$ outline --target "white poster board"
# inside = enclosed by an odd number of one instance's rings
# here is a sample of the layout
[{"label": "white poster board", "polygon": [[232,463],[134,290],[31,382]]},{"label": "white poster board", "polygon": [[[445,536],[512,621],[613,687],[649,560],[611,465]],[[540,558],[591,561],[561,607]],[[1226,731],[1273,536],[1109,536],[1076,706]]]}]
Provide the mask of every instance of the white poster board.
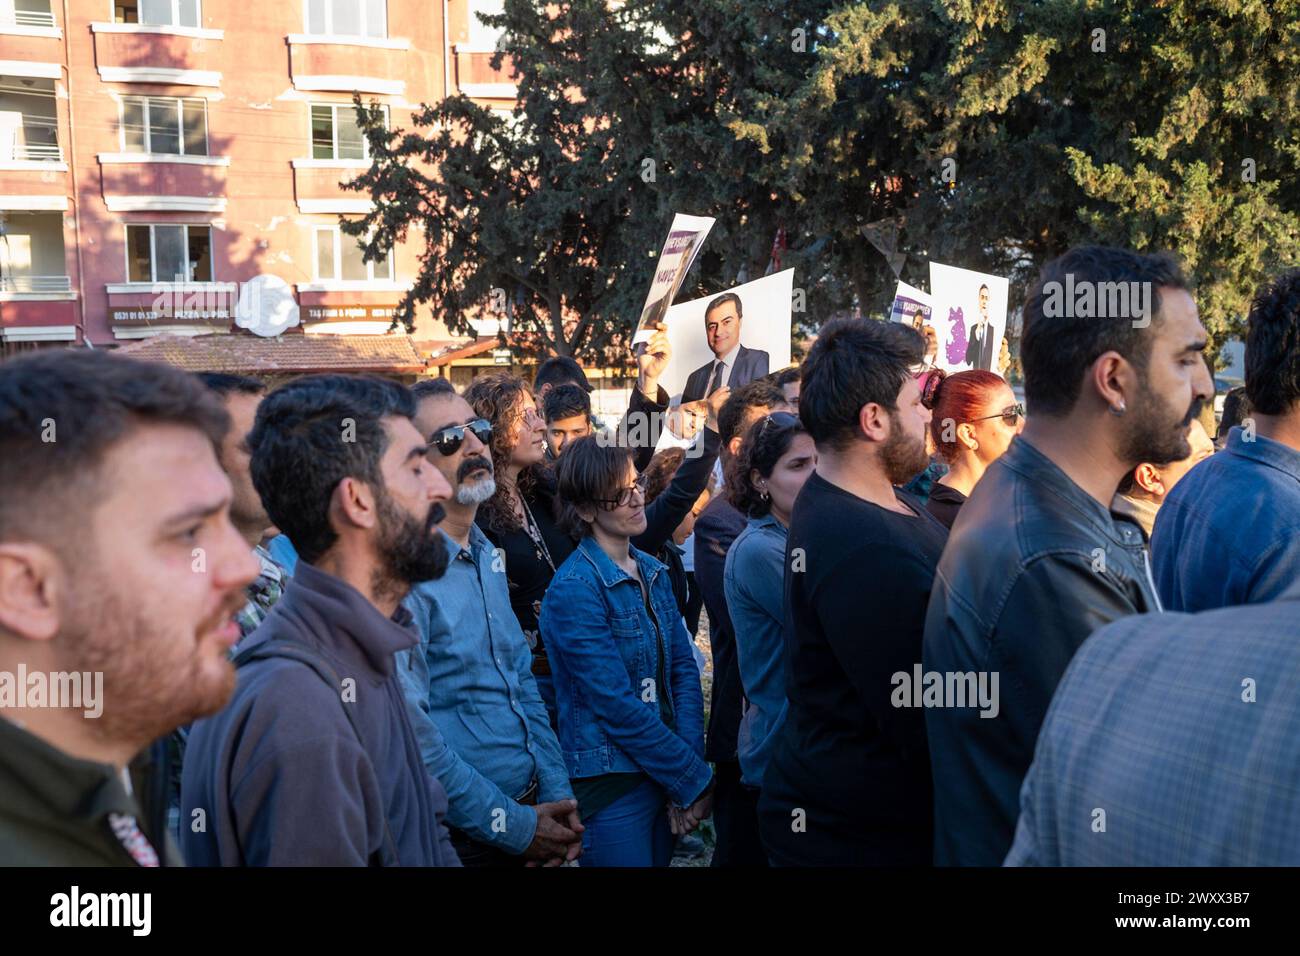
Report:
[{"label": "white poster board", "polygon": [[1009,281],[1005,278],[932,262],[930,266],[931,306],[930,323],[935,330],[939,345],[936,365],[949,372],[979,368],[997,373],[1001,347],[1006,327]]},{"label": "white poster board", "polygon": [[673,404],[703,400],[710,389],[718,357],[710,343],[710,333],[706,324],[706,312],[712,311],[709,321],[720,326],[713,332],[715,345],[732,357],[731,367],[724,372],[724,384],[733,389],[789,365],[791,360],[793,268],[755,280],[714,295],[673,306],[667,313],[667,331],[673,355],[660,379]]},{"label": "white poster board", "polygon": [[715,218],[690,216],[679,213],[675,215],[667,237],[657,260],[653,279],[632,342],[636,345],[649,339],[653,331],[664,321],[670,306],[712,226],[716,222]]}]

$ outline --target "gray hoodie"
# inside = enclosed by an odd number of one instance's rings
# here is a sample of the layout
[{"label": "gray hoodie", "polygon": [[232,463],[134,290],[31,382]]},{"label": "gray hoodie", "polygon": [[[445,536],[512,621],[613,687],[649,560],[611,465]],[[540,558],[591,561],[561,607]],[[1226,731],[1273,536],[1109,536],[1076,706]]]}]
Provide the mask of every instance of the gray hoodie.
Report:
[{"label": "gray hoodie", "polygon": [[181,846],[188,863],[201,866],[314,865],[458,866],[442,821],[448,805],[445,790],[425,770],[393,665],[395,653],[418,643],[407,612],[401,606],[390,620],[349,584],[301,561],[291,584],[261,626],[239,645],[240,658],[271,642],[290,642],[324,663],[341,685],[335,688],[309,664],[282,657],[252,659],[239,668],[236,692],[224,711],[193,726],[182,776]]}]

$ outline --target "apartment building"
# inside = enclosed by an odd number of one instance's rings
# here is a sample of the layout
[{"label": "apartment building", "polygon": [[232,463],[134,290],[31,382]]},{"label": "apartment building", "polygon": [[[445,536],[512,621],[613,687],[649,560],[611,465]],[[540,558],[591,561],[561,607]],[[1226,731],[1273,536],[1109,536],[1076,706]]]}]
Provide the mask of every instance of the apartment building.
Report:
[{"label": "apartment building", "polygon": [[[411,111],[459,90],[497,109],[510,110],[516,93],[505,70],[493,71],[489,62],[497,38],[472,14],[500,10],[500,0],[288,0],[275,4],[225,0],[0,0],[0,349],[9,354],[55,342],[112,346],[160,335],[356,336],[385,334],[395,303],[415,279],[422,242],[417,232],[384,263],[364,263],[354,240],[339,231],[339,217],[364,212],[369,200],[339,186],[368,165],[367,146],[357,130],[351,103],[354,90],[382,105],[390,123],[409,127]],[[435,315],[421,315],[413,340],[460,347]]]}]

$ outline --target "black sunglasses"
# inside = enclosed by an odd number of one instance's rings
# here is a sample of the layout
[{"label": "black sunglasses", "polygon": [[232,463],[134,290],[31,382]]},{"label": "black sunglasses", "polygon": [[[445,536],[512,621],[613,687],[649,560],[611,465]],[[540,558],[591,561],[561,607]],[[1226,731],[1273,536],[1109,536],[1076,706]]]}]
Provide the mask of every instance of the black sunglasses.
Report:
[{"label": "black sunglasses", "polygon": [[1004,409],[1000,412],[996,414],[975,419],[971,422],[977,422],[994,419],[1001,418],[1010,426],[1015,426],[1020,418],[1025,417],[1025,411],[1023,403],[1017,403]]},{"label": "black sunglasses", "polygon": [[789,428],[801,425],[799,417],[789,412],[773,412],[764,417],[755,440],[761,440],[769,425],[776,424],[778,428]]},{"label": "black sunglasses", "polygon": [[489,445],[492,435],[492,426],[488,420],[480,418],[460,425],[447,426],[432,434],[429,440],[430,445],[435,448],[444,456],[449,456],[455,453],[462,445],[467,430],[472,432],[477,439],[484,445]]}]

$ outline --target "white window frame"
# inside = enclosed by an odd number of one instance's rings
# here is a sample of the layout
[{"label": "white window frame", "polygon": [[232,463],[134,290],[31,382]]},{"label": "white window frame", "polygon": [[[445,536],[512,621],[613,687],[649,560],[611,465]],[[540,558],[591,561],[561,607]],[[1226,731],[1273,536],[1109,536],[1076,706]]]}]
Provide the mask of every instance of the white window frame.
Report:
[{"label": "white window frame", "polygon": [[[166,24],[145,24],[139,20],[140,13],[144,0],[137,0],[137,26],[157,26],[177,28],[182,28],[179,18],[180,0],[170,0],[171,12],[171,22]],[[195,0],[197,21],[194,27],[183,27],[187,29],[201,29],[203,25],[203,0]],[[108,0],[109,11],[108,22],[116,24],[116,10],[117,4],[112,0]]]},{"label": "white window frame", "polygon": [[366,26],[366,5],[365,0],[355,0],[360,9],[359,18],[362,32],[355,34],[346,34],[338,33],[333,30],[331,0],[318,0],[324,4],[325,22],[325,33],[312,33],[310,23],[310,6],[311,0],[303,0],[302,8],[303,18],[303,35],[311,37],[336,37],[354,39],[386,39],[390,37],[387,5],[387,0],[385,0],[384,29],[381,37],[374,37],[365,32]]},{"label": "white window frame", "polygon": [[[211,224],[191,223],[153,222],[143,223],[132,222],[124,224],[125,248],[125,275],[129,285],[157,285],[162,284],[175,285],[178,280],[173,276],[162,279],[157,278],[156,228],[160,226],[168,227],[181,226],[184,230],[184,247],[186,251],[186,267],[187,275],[180,281],[185,284],[208,284],[216,282],[216,261],[213,244]],[[190,268],[188,256],[190,229],[208,229],[210,268],[211,275],[205,280],[196,280],[189,274]],[[131,278],[131,255],[130,228],[148,228],[150,236],[150,280],[137,280]]]},{"label": "white window frame", "polygon": [[[466,5],[467,11],[467,29],[469,41],[463,46],[481,52],[496,52],[505,30],[490,28],[481,22],[477,15],[483,5],[470,0]],[[498,7],[504,8],[502,3],[494,3],[493,9],[482,11],[495,15],[499,15],[503,9],[494,9]]]},{"label": "white window frame", "polygon": [[[341,257],[341,245],[344,235],[338,225],[322,224],[312,224],[313,244],[313,275],[315,283],[339,283],[344,282],[359,283],[391,283],[395,281],[395,259],[394,250],[390,249],[387,254],[388,269],[386,275],[376,275],[376,267],[380,264],[372,261],[365,262],[367,270],[367,278],[363,280],[347,279],[342,278]],[[319,274],[320,233],[327,230],[332,233],[333,246],[332,250],[333,268],[333,275],[325,278]],[[348,235],[349,241],[354,238]]]},{"label": "white window frame", "polygon": [[[350,116],[355,114],[355,105],[350,102],[345,103],[314,101],[308,103],[308,156],[312,159],[318,161],[357,162],[368,162],[371,158],[368,138],[362,136],[363,157],[357,160],[339,160],[338,113],[340,109],[348,110]],[[317,107],[329,107],[332,112],[332,156],[318,159],[315,154],[313,111]],[[387,130],[390,125],[390,113],[387,104],[380,104],[384,119],[384,126]]]},{"label": "white window frame", "polygon": [[[144,156],[163,155],[167,156],[210,157],[210,140],[208,128],[208,100],[203,97],[180,97],[139,95],[133,94],[119,96],[119,121],[120,145],[122,154]],[[150,118],[152,101],[176,102],[178,113],[178,129],[180,153],[159,153],[152,148],[152,126]],[[204,150],[202,154],[185,152],[186,138],[184,105],[186,101],[197,101],[202,103],[204,116]],[[139,154],[126,147],[125,109],[128,101],[143,101],[145,113],[144,118],[144,128],[146,149]]]}]

